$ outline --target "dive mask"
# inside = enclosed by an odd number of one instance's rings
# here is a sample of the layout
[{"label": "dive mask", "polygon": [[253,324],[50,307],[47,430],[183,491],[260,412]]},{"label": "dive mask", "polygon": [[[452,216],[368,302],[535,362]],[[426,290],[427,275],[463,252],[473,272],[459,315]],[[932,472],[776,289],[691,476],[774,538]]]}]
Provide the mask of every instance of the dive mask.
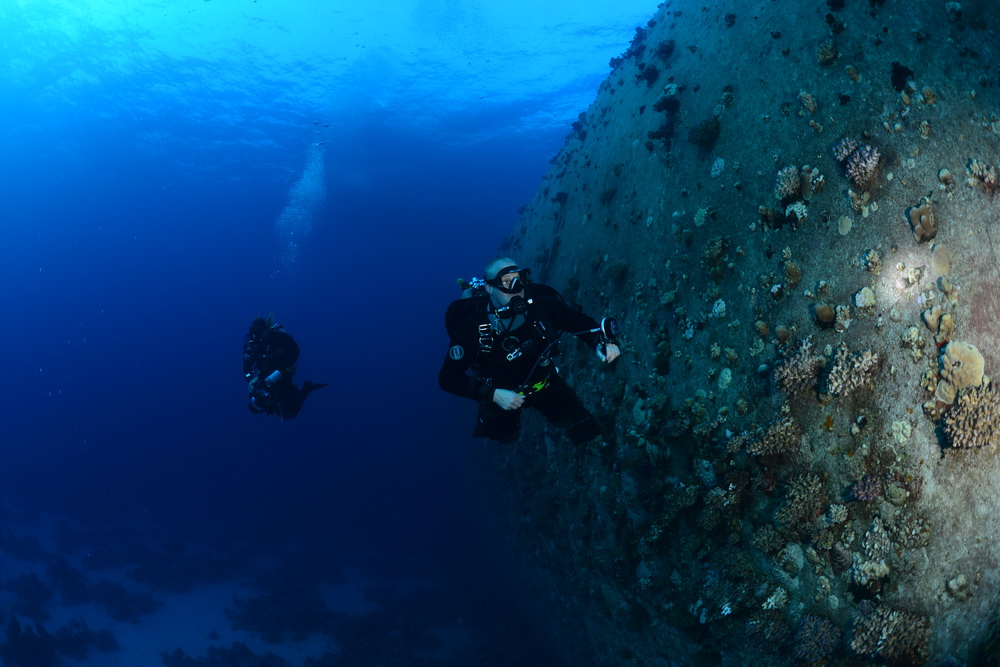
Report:
[{"label": "dive mask", "polygon": [[[530,270],[520,268],[515,265],[511,265],[503,268],[497,272],[494,278],[484,281],[505,294],[517,294],[524,290],[524,286],[528,281]],[[514,274],[512,278],[505,280],[503,279],[510,274]]]}]

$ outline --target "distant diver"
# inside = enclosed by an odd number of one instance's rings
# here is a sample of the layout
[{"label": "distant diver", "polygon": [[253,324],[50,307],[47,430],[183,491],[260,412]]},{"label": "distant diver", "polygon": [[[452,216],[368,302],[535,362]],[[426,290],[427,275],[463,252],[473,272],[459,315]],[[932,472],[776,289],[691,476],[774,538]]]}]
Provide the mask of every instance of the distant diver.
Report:
[{"label": "distant diver", "polygon": [[250,398],[248,408],[254,414],[276,415],[284,419],[295,418],[310,392],[328,385],[306,381],[300,390],[292,381],[300,351],[297,343],[291,335],[285,332],[282,326],[274,322],[273,315],[266,317],[259,316],[254,318],[244,339],[243,356],[243,370]]},{"label": "distant diver", "polygon": [[506,443],[513,442],[519,433],[522,407],[534,407],[556,426],[564,429],[575,444],[584,444],[600,434],[601,429],[595,418],[581,403],[574,392],[558,375],[553,359],[557,342],[570,337],[578,337],[594,348],[603,362],[612,363],[621,352],[616,342],[617,322],[605,317],[600,325],[591,317],[570,307],[556,290],[545,285],[528,282],[529,270],[520,268],[510,257],[500,257],[486,266],[486,278],[458,282],[466,291],[465,298],[450,303],[445,318],[450,341],[449,350],[439,374],[439,384],[444,391],[480,402],[474,435]]}]

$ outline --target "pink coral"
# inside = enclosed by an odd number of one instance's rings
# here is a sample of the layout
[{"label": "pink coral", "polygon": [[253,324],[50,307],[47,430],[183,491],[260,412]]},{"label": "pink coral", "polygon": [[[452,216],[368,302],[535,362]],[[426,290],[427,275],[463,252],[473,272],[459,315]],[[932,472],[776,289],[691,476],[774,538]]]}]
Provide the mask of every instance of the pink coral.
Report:
[{"label": "pink coral", "polygon": [[880,477],[872,475],[868,475],[854,483],[851,487],[851,495],[856,499],[860,501],[865,501],[876,500],[882,496],[884,489],[884,485],[883,481]]}]

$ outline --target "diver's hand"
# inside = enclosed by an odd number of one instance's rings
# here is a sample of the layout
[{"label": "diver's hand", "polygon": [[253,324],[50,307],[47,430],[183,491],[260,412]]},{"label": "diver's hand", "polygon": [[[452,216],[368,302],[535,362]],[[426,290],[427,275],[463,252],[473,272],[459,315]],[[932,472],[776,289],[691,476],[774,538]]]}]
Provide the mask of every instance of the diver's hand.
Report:
[{"label": "diver's hand", "polygon": [[524,403],[524,397],[511,390],[501,389],[494,390],[493,402],[504,410],[515,410],[520,408]]},{"label": "diver's hand", "polygon": [[597,345],[597,356],[605,363],[611,363],[620,356],[620,350],[617,344],[611,343]]}]

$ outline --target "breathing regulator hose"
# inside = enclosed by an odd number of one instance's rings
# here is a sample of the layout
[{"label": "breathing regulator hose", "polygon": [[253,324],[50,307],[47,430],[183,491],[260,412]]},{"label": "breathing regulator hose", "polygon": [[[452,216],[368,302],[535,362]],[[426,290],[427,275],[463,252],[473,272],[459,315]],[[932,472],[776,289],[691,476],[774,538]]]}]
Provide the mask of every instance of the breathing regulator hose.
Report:
[{"label": "breathing regulator hose", "polygon": [[[604,317],[597,328],[571,333],[564,334],[558,338],[548,343],[538,357],[523,381],[516,389],[516,393],[522,393],[528,388],[531,379],[542,360],[546,359],[549,352],[554,346],[564,340],[592,333],[601,333],[601,341],[598,345],[598,352],[603,360],[606,355],[606,348],[608,344],[617,344],[617,338],[619,331],[617,320],[611,317]],[[544,326],[538,323],[542,330],[540,333],[544,334]]]}]

